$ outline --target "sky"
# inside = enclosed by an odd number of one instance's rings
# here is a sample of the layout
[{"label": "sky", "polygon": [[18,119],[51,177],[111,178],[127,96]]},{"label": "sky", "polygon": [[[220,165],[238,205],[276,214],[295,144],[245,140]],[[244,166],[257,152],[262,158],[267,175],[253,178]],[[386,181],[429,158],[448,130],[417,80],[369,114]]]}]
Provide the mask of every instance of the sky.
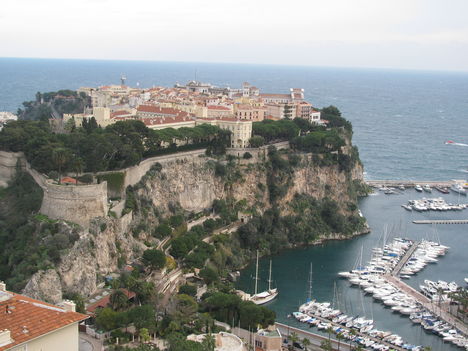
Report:
[{"label": "sky", "polygon": [[170,61],[220,62],[353,67],[381,67],[388,68],[468,71],[468,1],[462,0],[277,0],[82,0],[3,0],[0,12],[0,57],[73,58]]}]

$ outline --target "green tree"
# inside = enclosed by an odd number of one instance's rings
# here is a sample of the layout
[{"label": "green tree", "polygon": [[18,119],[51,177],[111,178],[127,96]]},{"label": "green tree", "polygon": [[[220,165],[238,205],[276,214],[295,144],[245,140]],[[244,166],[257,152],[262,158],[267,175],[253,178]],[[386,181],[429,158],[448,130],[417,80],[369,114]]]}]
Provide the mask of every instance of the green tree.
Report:
[{"label": "green tree", "polygon": [[118,290],[113,291],[109,297],[109,303],[113,310],[121,310],[125,309],[128,305],[128,298],[126,294],[120,289],[116,289]]},{"label": "green tree", "polygon": [[206,334],[202,343],[204,350],[209,351],[214,351],[216,345],[215,338],[211,333],[207,333],[209,334]]},{"label": "green tree", "polygon": [[249,143],[252,148],[257,148],[263,146],[265,143],[265,139],[261,136],[256,135],[258,136],[253,136],[249,139]]},{"label": "green tree", "polygon": [[291,341],[291,345],[289,345],[290,349],[293,350],[294,348],[294,344],[299,342],[299,337],[297,333],[293,332],[292,333],[289,338]]},{"label": "green tree", "polygon": [[145,264],[146,265],[150,267],[150,269],[155,270],[161,269],[165,266],[166,262],[166,258],[165,254],[161,250],[155,249],[149,249],[144,251],[142,259]]},{"label": "green tree", "polygon": [[308,347],[311,346],[311,342],[308,338],[304,337],[302,340],[302,345],[304,346],[304,350],[307,351],[308,351]]},{"label": "green tree", "polygon": [[117,323],[118,317],[118,313],[113,310],[110,308],[106,307],[99,311],[98,311],[95,321],[96,319],[96,325],[103,330],[108,331],[115,329],[118,325]]},{"label": "green tree", "polygon": [[61,184],[62,172],[62,168],[64,167],[68,160],[69,154],[68,155],[68,150],[64,148],[57,148],[53,150],[52,154],[52,158],[54,163],[57,168],[57,169],[59,176],[59,184]]},{"label": "green tree", "polygon": [[213,268],[206,267],[205,268],[201,270],[199,274],[202,279],[204,280],[207,285],[209,285],[215,282],[219,279],[217,272],[212,269]]},{"label": "green tree", "polygon": [[332,348],[331,342],[328,340],[323,340],[320,345],[321,350],[330,351],[334,350]]},{"label": "green tree", "polygon": [[142,341],[144,342],[148,342],[150,339],[150,337],[149,332],[147,328],[141,328],[139,331],[139,335]]}]

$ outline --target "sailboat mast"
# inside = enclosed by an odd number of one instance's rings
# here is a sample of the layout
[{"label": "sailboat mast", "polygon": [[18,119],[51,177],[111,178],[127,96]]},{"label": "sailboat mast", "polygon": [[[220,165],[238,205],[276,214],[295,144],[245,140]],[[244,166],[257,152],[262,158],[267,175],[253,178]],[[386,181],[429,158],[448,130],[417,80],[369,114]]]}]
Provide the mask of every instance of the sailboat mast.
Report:
[{"label": "sailboat mast", "polygon": [[272,265],[272,260],[270,260],[269,276],[268,285],[268,289],[270,292],[271,288],[271,281]]},{"label": "sailboat mast", "polygon": [[256,295],[257,294],[258,286],[258,251],[257,249],[256,256],[256,267],[255,284],[255,290],[254,294]]},{"label": "sailboat mast", "polygon": [[310,265],[309,282],[308,299],[310,302],[312,299],[312,261]]}]

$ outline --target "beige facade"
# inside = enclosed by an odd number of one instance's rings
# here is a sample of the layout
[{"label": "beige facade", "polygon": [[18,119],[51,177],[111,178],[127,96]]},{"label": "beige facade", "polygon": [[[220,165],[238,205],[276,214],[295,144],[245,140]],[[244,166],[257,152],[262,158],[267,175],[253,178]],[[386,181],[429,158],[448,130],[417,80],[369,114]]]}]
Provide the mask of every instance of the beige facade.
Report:
[{"label": "beige facade", "polygon": [[288,118],[292,119],[296,118],[296,114],[297,110],[294,105],[290,104],[271,104],[273,103],[265,105],[266,109],[267,109],[266,114],[271,116],[275,119],[279,119]]},{"label": "beige facade", "polygon": [[78,323],[75,323],[54,331],[24,343],[5,350],[6,351],[65,351],[79,351],[79,338]]},{"label": "beige facade", "polygon": [[247,120],[255,121],[255,122],[259,121],[263,121],[265,117],[265,112],[268,110],[263,106],[255,106],[244,104],[238,104],[234,105],[234,111],[235,117],[240,119]]}]

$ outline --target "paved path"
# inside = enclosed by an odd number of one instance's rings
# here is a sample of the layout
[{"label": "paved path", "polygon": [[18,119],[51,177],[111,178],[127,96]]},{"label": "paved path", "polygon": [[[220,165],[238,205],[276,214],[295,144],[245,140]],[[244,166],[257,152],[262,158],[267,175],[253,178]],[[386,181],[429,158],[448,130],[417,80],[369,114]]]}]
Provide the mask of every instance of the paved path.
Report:
[{"label": "paved path", "polygon": [[103,350],[103,346],[101,341],[92,337],[86,333],[80,332],[79,335],[79,351],[101,351]]}]

